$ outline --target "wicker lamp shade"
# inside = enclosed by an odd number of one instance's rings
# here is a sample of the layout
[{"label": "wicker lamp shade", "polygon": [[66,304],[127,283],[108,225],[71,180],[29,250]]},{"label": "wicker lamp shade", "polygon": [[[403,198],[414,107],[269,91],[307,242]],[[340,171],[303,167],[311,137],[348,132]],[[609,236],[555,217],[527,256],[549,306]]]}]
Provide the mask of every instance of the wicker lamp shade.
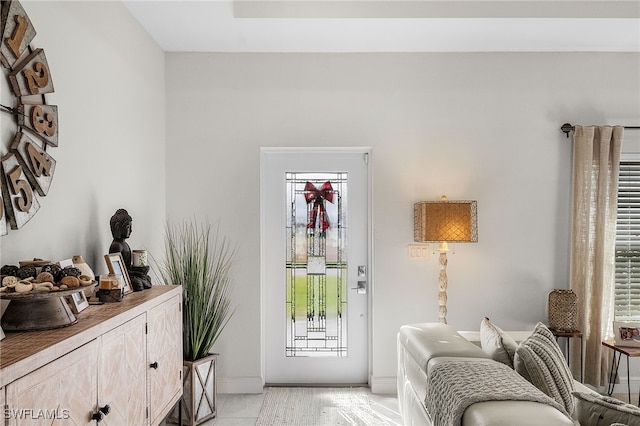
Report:
[{"label": "wicker lamp shade", "polygon": [[566,290],[556,289],[549,293],[548,300],[548,316],[549,328],[559,331],[565,332],[574,331],[578,329],[577,295],[571,290]]},{"label": "wicker lamp shade", "polygon": [[447,307],[447,295],[448,279],[446,274],[448,245],[449,242],[478,242],[477,227],[477,201],[447,201],[446,196],[442,196],[441,201],[422,201],[414,204],[414,242],[439,242],[439,261],[441,268],[438,280],[438,289],[439,319],[440,323],[446,323]]},{"label": "wicker lamp shade", "polygon": [[414,242],[478,242],[477,223],[477,201],[447,201],[445,196],[442,201],[423,201],[414,204]]}]

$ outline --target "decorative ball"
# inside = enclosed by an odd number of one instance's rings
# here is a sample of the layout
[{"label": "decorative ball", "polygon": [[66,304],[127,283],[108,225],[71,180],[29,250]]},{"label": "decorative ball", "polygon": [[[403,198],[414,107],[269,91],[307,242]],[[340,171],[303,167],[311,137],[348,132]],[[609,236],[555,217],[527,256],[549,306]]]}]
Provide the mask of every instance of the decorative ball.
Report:
[{"label": "decorative ball", "polygon": [[48,272],[40,272],[37,276],[35,281],[34,282],[42,283],[49,282],[54,282],[54,278],[52,274]]},{"label": "decorative ball", "polygon": [[41,272],[46,272],[50,273],[55,276],[61,269],[61,267],[59,265],[55,264],[46,264],[41,267]]},{"label": "decorative ball", "polygon": [[72,266],[68,266],[68,267],[63,268],[58,272],[54,275],[57,282],[61,281],[64,277],[69,276],[78,277],[81,275],[81,271],[77,268]]},{"label": "decorative ball", "polygon": [[80,284],[79,279],[74,276],[68,275],[64,277],[63,277],[61,281],[60,282],[61,285],[65,285],[70,288],[75,288],[79,286]]},{"label": "decorative ball", "polygon": [[32,278],[36,278],[37,274],[35,266],[31,265],[26,265],[19,268],[16,276],[21,279]]},{"label": "decorative ball", "polygon": [[12,276],[17,276],[19,268],[18,266],[14,265],[5,265],[0,268],[0,273],[1,275]]}]

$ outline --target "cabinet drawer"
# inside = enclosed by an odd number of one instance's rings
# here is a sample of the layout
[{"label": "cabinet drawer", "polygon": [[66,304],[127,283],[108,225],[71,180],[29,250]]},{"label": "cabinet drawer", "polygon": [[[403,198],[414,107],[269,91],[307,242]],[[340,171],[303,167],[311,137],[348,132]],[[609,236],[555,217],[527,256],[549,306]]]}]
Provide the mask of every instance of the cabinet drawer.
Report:
[{"label": "cabinet drawer", "polygon": [[91,417],[95,409],[97,385],[96,381],[98,342],[94,340],[15,381],[6,386],[6,403],[8,407],[4,414],[8,421],[8,425],[92,425]]}]

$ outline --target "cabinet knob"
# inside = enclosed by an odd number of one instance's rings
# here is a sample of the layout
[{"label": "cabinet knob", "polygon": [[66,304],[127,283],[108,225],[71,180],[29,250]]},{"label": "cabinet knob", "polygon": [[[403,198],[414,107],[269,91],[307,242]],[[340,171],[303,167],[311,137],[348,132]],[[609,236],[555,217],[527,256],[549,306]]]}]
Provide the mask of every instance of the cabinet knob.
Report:
[{"label": "cabinet knob", "polygon": [[158,367],[158,363],[156,362],[154,362],[149,365],[149,366],[154,369],[157,369]]},{"label": "cabinet knob", "polygon": [[99,423],[103,420],[105,416],[109,414],[111,409],[109,405],[108,404],[103,407],[99,408],[98,412],[94,413],[91,418],[91,419],[97,421],[95,422]]}]

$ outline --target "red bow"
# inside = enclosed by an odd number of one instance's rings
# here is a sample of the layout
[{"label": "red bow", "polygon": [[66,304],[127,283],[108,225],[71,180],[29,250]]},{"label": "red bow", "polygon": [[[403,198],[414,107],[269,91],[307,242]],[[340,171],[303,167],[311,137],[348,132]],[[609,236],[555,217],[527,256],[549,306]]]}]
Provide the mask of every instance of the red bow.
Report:
[{"label": "red bow", "polygon": [[304,190],[304,194],[307,204],[313,203],[309,216],[309,221],[307,227],[309,229],[314,229],[316,225],[316,220],[319,216],[321,223],[321,227],[323,232],[330,227],[324,203],[324,200],[333,203],[334,192],[330,182],[326,181],[319,190],[312,182],[307,181]]}]

